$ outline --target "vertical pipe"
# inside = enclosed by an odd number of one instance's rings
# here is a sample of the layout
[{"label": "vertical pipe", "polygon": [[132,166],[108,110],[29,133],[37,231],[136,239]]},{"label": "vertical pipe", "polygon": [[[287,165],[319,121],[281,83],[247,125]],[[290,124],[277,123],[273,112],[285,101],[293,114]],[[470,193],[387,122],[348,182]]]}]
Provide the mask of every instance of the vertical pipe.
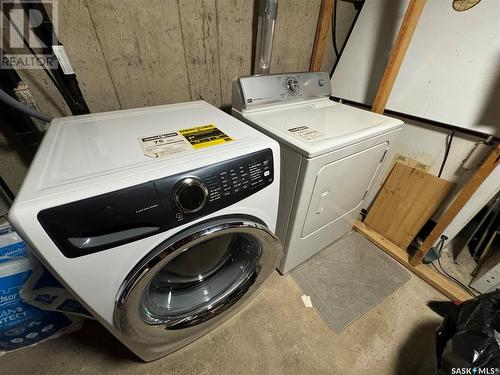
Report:
[{"label": "vertical pipe", "polygon": [[257,34],[256,54],[254,68],[254,74],[269,74],[270,68],[275,24],[277,16],[278,0],[259,0],[259,14]]}]

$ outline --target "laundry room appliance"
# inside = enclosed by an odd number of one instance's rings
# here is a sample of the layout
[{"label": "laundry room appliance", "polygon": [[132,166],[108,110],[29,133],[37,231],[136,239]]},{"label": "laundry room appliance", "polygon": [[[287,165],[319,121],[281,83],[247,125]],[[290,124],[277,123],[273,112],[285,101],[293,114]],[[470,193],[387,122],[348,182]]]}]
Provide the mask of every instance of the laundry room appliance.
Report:
[{"label": "laundry room appliance", "polygon": [[187,103],[55,119],[47,132],[9,214],[9,219],[41,260],[101,323],[144,361],[153,360],[175,350],[201,336],[231,316],[248,301],[265,279],[277,268],[283,249],[274,234],[278,209],[280,156],[277,142],[205,102]]},{"label": "laundry room appliance", "polygon": [[335,102],[330,99],[331,87],[328,74],[323,72],[307,72],[244,77],[236,79],[233,83],[233,115],[272,137],[280,143],[282,166],[280,201],[277,234],[283,244],[284,256],[279,268],[280,272],[286,273],[349,231],[361,209],[363,200],[380,170],[389,149],[396,139],[403,123],[399,120]]}]

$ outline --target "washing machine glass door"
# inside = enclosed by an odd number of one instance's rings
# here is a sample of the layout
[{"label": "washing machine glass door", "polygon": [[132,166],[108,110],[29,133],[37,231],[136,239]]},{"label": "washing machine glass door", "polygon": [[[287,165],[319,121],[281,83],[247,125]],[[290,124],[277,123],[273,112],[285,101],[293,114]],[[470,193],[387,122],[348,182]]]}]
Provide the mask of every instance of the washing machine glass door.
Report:
[{"label": "washing machine glass door", "polygon": [[[167,339],[168,331],[185,329],[201,325],[206,326],[217,317],[228,310],[234,308],[248,297],[276,267],[281,256],[281,246],[275,236],[261,223],[247,218],[235,217],[223,217],[197,225],[166,241],[151,252],[131,273],[123,285],[117,304],[115,319],[121,330],[137,339],[143,338],[149,341]],[[163,330],[158,337],[158,326]]]}]

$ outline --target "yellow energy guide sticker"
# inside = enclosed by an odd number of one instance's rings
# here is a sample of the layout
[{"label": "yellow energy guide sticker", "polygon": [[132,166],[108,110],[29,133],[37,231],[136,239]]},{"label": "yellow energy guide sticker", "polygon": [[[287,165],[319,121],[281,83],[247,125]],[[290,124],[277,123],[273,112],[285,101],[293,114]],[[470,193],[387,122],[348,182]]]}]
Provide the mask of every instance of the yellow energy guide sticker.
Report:
[{"label": "yellow energy guide sticker", "polygon": [[215,124],[209,124],[200,126],[189,128],[179,130],[179,133],[191,144],[193,148],[198,149],[225,143],[232,141],[233,139],[227,135],[215,126]]}]

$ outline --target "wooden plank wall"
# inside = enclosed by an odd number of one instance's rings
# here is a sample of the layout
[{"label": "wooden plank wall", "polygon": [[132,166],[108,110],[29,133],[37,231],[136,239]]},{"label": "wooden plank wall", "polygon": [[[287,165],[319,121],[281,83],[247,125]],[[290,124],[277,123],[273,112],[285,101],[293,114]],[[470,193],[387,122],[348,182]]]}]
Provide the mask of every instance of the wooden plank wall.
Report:
[{"label": "wooden plank wall", "polygon": [[[251,74],[252,58],[252,44],[256,26],[254,14],[258,0],[59,0],[59,35],[67,50],[90,108],[94,112],[203,99],[219,107],[229,108],[231,100],[231,82],[234,77]],[[272,72],[299,71],[307,70],[313,45],[320,0],[280,0],[273,51]],[[20,74],[28,82],[41,109],[55,116],[68,115],[69,111],[41,71],[25,71]]]}]

